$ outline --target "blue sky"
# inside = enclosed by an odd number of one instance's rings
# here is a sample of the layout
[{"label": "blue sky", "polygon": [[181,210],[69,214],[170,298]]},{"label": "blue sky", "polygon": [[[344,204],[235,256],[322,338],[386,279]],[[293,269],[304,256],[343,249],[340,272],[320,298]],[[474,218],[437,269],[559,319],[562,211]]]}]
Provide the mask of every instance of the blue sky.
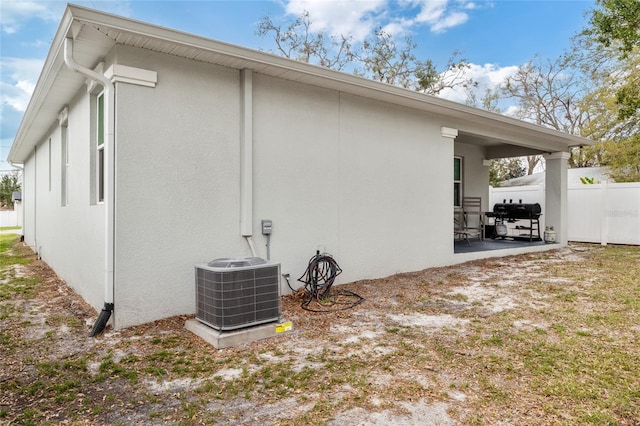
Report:
[{"label": "blue sky", "polygon": [[[356,0],[350,1],[328,0],[268,0],[242,1],[202,0],[198,1],[94,0],[73,2],[76,4],[199,35],[270,52],[273,47],[270,40],[255,36],[256,23],[268,13],[274,22],[284,24],[305,10],[309,11],[315,29],[331,33],[348,34],[358,41],[379,26],[398,36],[410,35],[418,46],[417,52],[422,59],[431,59],[442,69],[454,51],[461,51],[461,56],[473,64],[470,73],[484,87],[498,83],[518,66],[536,57],[554,59],[570,47],[570,38],[588,24],[587,12],[595,6],[593,0]],[[1,0],[0,5],[0,171],[11,169],[10,165],[5,161],[66,4],[62,1]],[[449,92],[443,95],[453,100],[463,101],[460,93]]]}]

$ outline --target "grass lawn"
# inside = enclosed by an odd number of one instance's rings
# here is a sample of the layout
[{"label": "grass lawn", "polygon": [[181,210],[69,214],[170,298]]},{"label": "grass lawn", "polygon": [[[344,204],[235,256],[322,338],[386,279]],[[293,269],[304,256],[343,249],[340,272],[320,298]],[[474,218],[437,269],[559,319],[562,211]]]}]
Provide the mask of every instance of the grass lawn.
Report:
[{"label": "grass lawn", "polygon": [[566,248],[532,254],[490,259],[348,284],[344,287],[367,299],[351,310],[317,314],[301,308],[301,293],[282,298],[283,317],[293,322],[293,330],[277,337],[229,349],[217,351],[183,328],[187,315],[118,331],[109,329],[96,339],[87,337],[97,314],[12,235],[0,235],[0,421],[12,424],[140,424],[420,425],[636,425],[640,424],[640,247],[573,244]]}]

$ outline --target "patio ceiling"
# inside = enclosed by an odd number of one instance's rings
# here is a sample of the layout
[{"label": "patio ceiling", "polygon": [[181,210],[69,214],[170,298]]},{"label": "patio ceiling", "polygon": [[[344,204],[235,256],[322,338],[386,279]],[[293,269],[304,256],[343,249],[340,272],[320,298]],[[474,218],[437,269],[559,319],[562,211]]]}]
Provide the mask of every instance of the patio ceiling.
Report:
[{"label": "patio ceiling", "polygon": [[64,64],[62,51],[65,37],[74,38],[74,56],[77,63],[92,69],[118,44],[136,47],[236,69],[250,69],[257,73],[299,82],[424,111],[438,117],[444,126],[458,129],[457,142],[486,146],[487,158],[506,157],[548,152],[568,151],[569,147],[592,144],[588,140],[490,112],[352,75],[217,41],[81,7],[69,5],[52,42],[52,46],[9,155],[9,161],[20,163],[26,159],[56,121],[58,115],[84,84],[86,78],[69,70]]}]

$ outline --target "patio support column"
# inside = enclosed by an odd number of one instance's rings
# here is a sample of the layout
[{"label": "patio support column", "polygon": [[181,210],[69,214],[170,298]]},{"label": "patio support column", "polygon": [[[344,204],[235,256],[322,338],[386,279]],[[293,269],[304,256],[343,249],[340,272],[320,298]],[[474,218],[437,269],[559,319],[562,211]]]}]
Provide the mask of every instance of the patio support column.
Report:
[{"label": "patio support column", "polygon": [[556,233],[558,242],[563,245],[566,245],[568,240],[567,225],[567,218],[568,180],[567,176],[569,152],[556,152],[544,155],[546,161],[545,182],[545,209],[544,213],[545,217],[544,221],[546,226],[554,226]]},{"label": "patio support column", "polygon": [[[445,186],[442,190],[448,192],[448,198],[443,192],[442,199],[449,201],[446,203],[436,203],[438,204],[442,204],[436,207],[441,211],[437,215],[437,217],[449,217],[448,228],[449,231],[446,235],[443,229],[443,237],[448,234],[450,236],[446,239],[443,239],[439,246],[448,253],[452,253],[454,250],[454,240],[452,232],[454,228],[454,204],[453,200],[454,196],[453,186],[454,178],[454,172],[453,161],[455,150],[454,146],[456,137],[458,136],[458,129],[441,126],[441,140],[446,144],[448,151],[449,164],[445,166],[449,170],[448,178],[449,186]],[[446,241],[447,246],[443,246]]]},{"label": "patio support column", "polygon": [[[458,135],[458,129],[454,128],[444,127],[444,125],[441,129],[441,135],[444,141],[447,141],[449,144],[450,150],[451,166],[453,166],[453,160],[455,153],[455,149],[454,144],[456,139]],[[451,174],[448,180],[453,184],[454,180],[453,171],[454,173],[454,168],[450,167]]]}]

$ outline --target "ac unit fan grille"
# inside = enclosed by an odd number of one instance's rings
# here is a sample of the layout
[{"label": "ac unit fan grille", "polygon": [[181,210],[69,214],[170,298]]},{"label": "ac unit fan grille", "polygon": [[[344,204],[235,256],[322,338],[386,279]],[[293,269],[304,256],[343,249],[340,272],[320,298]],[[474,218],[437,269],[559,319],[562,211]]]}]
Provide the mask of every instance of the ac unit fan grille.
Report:
[{"label": "ac unit fan grille", "polygon": [[267,264],[259,267],[245,268],[238,270],[231,269],[222,271],[218,268],[196,267],[196,319],[218,330],[231,330],[279,320],[280,316],[279,271],[279,265]]}]

